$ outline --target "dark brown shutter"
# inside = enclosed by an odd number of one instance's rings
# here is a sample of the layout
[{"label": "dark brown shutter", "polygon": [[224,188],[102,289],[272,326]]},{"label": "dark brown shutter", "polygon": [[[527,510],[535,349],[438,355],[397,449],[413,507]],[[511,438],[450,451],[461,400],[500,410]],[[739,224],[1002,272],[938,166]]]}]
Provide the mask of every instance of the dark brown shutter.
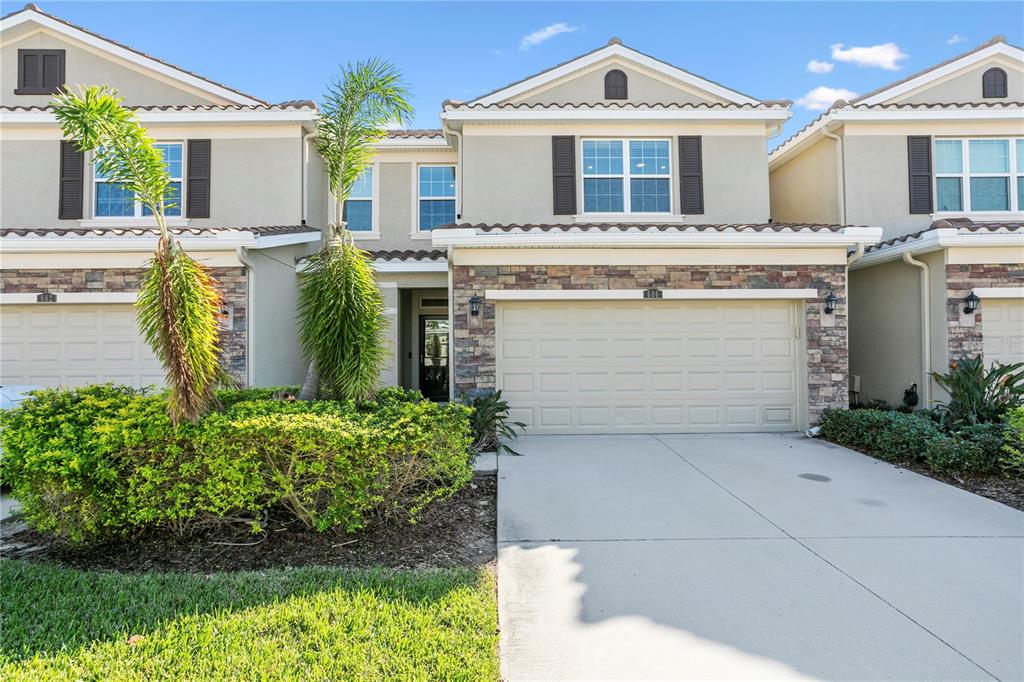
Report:
[{"label": "dark brown shutter", "polygon": [[698,136],[680,136],[678,140],[680,196],[680,212],[684,214],[704,214],[702,167],[702,138]]},{"label": "dark brown shutter", "polygon": [[1007,76],[1005,71],[999,68],[991,68],[984,72],[983,77],[983,98],[1003,98],[1007,97]]},{"label": "dark brown shutter", "polygon": [[41,52],[37,51],[19,51],[20,63],[19,84],[18,86],[19,90],[41,90],[43,87],[43,71],[42,66],[43,56]]},{"label": "dark brown shutter", "polygon": [[211,202],[211,141],[207,139],[192,139],[188,141],[187,160],[186,218],[209,218]]},{"label": "dark brown shutter", "polygon": [[78,149],[77,144],[73,141],[61,141],[60,150],[59,205],[58,214],[60,220],[83,219],[84,177],[84,152]]},{"label": "dark brown shutter", "polygon": [[14,94],[54,94],[64,85],[65,50],[18,50],[18,82]]},{"label": "dark brown shutter", "polygon": [[626,74],[622,70],[615,69],[610,71],[606,74],[604,79],[605,93],[605,99],[621,99],[623,100],[628,98],[628,83]]},{"label": "dark brown shutter", "polygon": [[558,215],[573,215],[577,213],[576,196],[575,136],[552,136],[553,204],[553,214]]},{"label": "dark brown shutter", "polygon": [[931,136],[908,136],[909,213],[914,214],[932,214],[932,179]]}]

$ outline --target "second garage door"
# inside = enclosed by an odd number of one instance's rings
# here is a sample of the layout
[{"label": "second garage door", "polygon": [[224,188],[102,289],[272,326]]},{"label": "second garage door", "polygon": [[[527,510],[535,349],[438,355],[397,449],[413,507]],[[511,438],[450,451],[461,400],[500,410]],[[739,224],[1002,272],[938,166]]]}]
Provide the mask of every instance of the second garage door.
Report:
[{"label": "second garage door", "polygon": [[983,353],[986,363],[997,362],[1004,364],[1024,362],[1024,299],[1011,299],[985,298],[982,303],[982,311]]},{"label": "second garage door", "polygon": [[512,417],[528,424],[528,433],[562,433],[780,431],[796,430],[800,422],[799,322],[793,301],[738,301],[630,300],[606,301],[499,302],[497,306],[497,384],[512,407]]}]

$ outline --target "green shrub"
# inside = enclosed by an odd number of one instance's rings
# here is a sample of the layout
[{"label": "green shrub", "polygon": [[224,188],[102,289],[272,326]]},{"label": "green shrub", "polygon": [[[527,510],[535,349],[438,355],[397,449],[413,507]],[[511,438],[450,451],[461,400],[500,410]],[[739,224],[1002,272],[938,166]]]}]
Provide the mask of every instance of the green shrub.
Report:
[{"label": "green shrub", "polygon": [[1012,410],[1007,414],[1003,445],[999,463],[1002,470],[1006,475],[1016,478],[1024,478],[1024,407],[1019,407]]},{"label": "green shrub", "polygon": [[973,357],[965,356],[951,364],[950,371],[944,374],[933,372],[932,377],[949,395],[948,402],[940,403],[936,409],[946,427],[950,429],[968,425],[1000,422],[1008,411],[1024,404],[1024,363],[1005,364],[993,363],[991,367],[987,367],[982,356]]},{"label": "green shrub", "polygon": [[157,528],[184,530],[203,524],[246,521],[257,531],[266,512],[279,507],[315,529],[340,528],[354,532],[376,519],[397,518],[413,523],[426,504],[454,493],[471,479],[469,410],[463,406],[437,404],[400,390],[383,392],[381,403],[271,400],[273,389],[221,393],[222,409],[193,424],[173,425],[167,415],[165,397],[111,386],[98,386],[74,391],[41,391],[2,416],[4,453],[0,469],[32,526],[76,543],[122,536]]},{"label": "green shrub", "polygon": [[925,456],[925,462],[935,471],[955,476],[987,474],[997,471],[1004,453],[1003,448],[1006,426],[998,423],[965,426],[947,435],[940,436],[929,441]]},{"label": "green shrub", "polygon": [[263,400],[269,400],[286,396],[297,396],[299,389],[298,385],[286,386],[220,390],[216,391],[216,397],[222,407],[227,407],[241,402]]},{"label": "green shrub", "polygon": [[513,455],[521,455],[506,443],[518,437],[517,429],[525,432],[526,425],[522,422],[509,420],[509,405],[501,396],[501,390],[475,398],[464,398],[465,404],[472,409],[470,420],[473,439],[472,450],[477,453],[490,451],[503,452]]},{"label": "green shrub", "polygon": [[918,460],[923,456],[929,440],[940,435],[938,428],[928,419],[913,413],[861,409],[857,410],[826,410],[821,421],[821,437],[838,444],[869,452],[883,459],[896,462]]}]

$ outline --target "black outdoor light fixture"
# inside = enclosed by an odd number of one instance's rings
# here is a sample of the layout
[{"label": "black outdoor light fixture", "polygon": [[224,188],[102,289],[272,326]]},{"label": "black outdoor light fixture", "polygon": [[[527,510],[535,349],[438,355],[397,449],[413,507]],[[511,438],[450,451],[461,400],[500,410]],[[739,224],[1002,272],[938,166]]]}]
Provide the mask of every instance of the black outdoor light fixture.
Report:
[{"label": "black outdoor light fixture", "polygon": [[964,303],[965,305],[963,311],[966,314],[973,314],[978,308],[981,299],[972,291],[964,299]]},{"label": "black outdoor light fixture", "polygon": [[825,303],[824,312],[827,314],[831,314],[835,312],[839,298],[835,295],[834,291],[830,291],[829,295],[825,299]]},{"label": "black outdoor light fixture", "polygon": [[474,295],[469,300],[470,308],[470,312],[471,316],[478,316],[480,312],[480,307],[482,302],[482,298]]}]

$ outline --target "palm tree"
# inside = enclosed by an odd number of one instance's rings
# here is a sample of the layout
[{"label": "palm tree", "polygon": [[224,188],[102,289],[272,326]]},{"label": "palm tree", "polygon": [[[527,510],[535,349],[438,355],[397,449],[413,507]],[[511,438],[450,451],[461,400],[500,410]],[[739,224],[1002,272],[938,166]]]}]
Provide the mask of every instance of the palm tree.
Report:
[{"label": "palm tree", "polygon": [[[301,286],[299,306],[300,340],[310,363],[299,397],[308,400],[323,394],[342,399],[366,398],[374,392],[386,354],[383,341],[383,306],[366,254],[355,245],[341,220],[328,227],[322,249],[311,258]],[[406,124],[412,117],[412,108],[408,101],[409,93],[396,67],[388,62],[375,58],[344,66],[339,77],[329,85],[317,123],[316,149],[324,161],[332,193],[336,199],[339,214],[355,182],[372,161],[374,144],[387,136],[387,125]]]},{"label": "palm tree", "polygon": [[178,242],[171,241],[165,218],[165,209],[174,205],[170,191],[170,179],[162,155],[130,109],[125,107],[115,91],[105,86],[87,86],[78,93],[68,90],[55,97],[54,112],[65,137],[76,140],[80,150],[93,152],[97,171],[113,182],[121,183],[153,216],[159,229],[159,238],[155,252],[144,274],[136,304],[138,324],[147,342],[163,365],[169,387],[168,413],[173,422],[194,421],[204,414],[215,401],[213,387],[225,376],[220,366],[220,322],[222,298],[214,279],[206,268],[189,257]]}]

